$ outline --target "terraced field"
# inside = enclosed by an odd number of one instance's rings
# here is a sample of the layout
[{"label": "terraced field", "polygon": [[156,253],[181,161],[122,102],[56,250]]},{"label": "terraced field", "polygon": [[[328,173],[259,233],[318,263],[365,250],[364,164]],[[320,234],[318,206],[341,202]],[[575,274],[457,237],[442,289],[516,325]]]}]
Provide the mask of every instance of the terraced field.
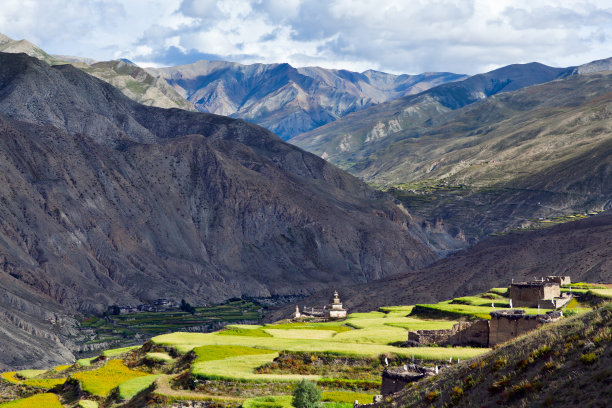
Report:
[{"label": "terraced field", "polygon": [[[263,325],[235,324],[213,333],[177,332],[156,336],[142,346],[127,347],[105,351],[99,357],[79,360],[72,365],[59,366],[48,370],[27,370],[0,374],[0,380],[8,387],[38,395],[0,405],[4,407],[30,407],[44,399],[49,407],[73,406],[122,406],[130,401],[131,406],[164,406],[175,401],[209,401],[215,405],[228,407],[275,408],[290,407],[290,394],[296,382],[305,379],[313,381],[323,390],[323,399],[334,408],[349,408],[353,401],[371,402],[373,395],[379,393],[381,373],[386,365],[399,366],[413,361],[427,365],[447,365],[451,362],[463,361],[486,354],[490,349],[465,347],[402,347],[410,330],[451,328],[458,320],[488,317],[488,312],[509,306],[506,288],[493,288],[489,292],[427,305],[391,306],[367,313],[352,313],[344,321],[326,322],[297,322],[287,321]],[[571,289],[604,299],[609,295],[610,287],[576,284]],[[569,314],[588,309],[588,305],[573,301],[566,310]],[[82,391],[77,402],[67,398],[76,383]],[[537,313],[537,309],[528,309],[527,313]]]}]

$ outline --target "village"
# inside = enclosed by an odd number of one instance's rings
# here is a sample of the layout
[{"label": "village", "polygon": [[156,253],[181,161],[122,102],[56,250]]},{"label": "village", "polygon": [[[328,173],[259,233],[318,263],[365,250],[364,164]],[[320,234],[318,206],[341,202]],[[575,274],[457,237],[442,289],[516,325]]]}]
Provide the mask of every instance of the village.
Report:
[{"label": "village", "polygon": [[[567,276],[548,276],[530,281],[511,283],[508,290],[509,307],[490,312],[490,319],[463,320],[455,324],[449,329],[430,330],[426,329],[409,331],[407,341],[403,344],[407,347],[434,346],[466,346],[490,348],[509,341],[538,328],[543,325],[559,321],[564,316],[560,309],[568,304],[573,298],[571,291],[571,278]],[[427,367],[417,365],[413,363],[402,367],[385,369],[382,374],[381,394],[374,397],[374,402],[381,402],[383,397],[399,392],[409,384],[437,374],[444,366]],[[321,307],[303,307],[301,311],[297,305],[291,320],[298,322],[324,322],[340,320],[346,318],[348,310],[344,308],[337,291],[335,291],[330,303]],[[522,308],[537,308],[538,314],[528,314]],[[561,286],[570,286],[570,293],[561,293]],[[539,310],[552,309],[541,314]],[[495,309],[495,302],[491,301],[491,306]]]},{"label": "village", "polygon": [[[531,367],[537,376],[559,377],[554,368],[569,358],[579,359],[578,364],[593,364],[610,333],[604,329],[579,332],[595,326],[582,324],[584,319],[597,319],[605,325],[611,314],[612,286],[607,284],[573,283],[568,276],[547,276],[524,282],[512,282],[506,287],[493,287],[484,292],[428,304],[390,305],[367,311],[349,310],[338,291],[334,291],[329,301],[322,305],[296,305],[289,317],[271,324],[257,321],[260,306],[243,299],[207,308],[197,307],[194,314],[184,310],[177,310],[164,298],[153,305],[160,308],[172,307],[170,311],[120,313],[111,317],[117,323],[111,327],[104,319],[88,322],[89,329],[97,332],[104,326],[104,340],[113,333],[140,328],[144,344],[106,350],[97,355],[81,358],[72,364],[44,370],[24,370],[0,374],[0,383],[12,390],[41,390],[37,392],[55,393],[63,398],[74,398],[68,392],[78,385],[80,406],[123,406],[142,397],[157,403],[201,407],[210,403],[227,408],[292,408],[291,392],[304,380],[321,390],[321,401],[335,408],[382,407],[397,399],[406,401],[405,396],[419,394],[416,406],[430,406],[441,394],[430,386],[443,380],[451,384],[444,403],[460,398],[462,390],[481,384],[486,393],[499,393],[500,401],[506,401],[526,387],[518,375]],[[181,405],[182,401],[199,401],[203,404]],[[540,339],[549,332],[554,332],[545,343]]]}]

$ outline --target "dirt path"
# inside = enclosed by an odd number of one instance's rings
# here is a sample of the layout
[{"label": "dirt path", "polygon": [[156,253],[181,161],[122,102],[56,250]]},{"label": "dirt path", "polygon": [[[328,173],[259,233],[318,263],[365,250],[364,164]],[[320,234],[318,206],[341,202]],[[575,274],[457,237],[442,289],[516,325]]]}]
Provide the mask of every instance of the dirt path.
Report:
[{"label": "dirt path", "polygon": [[177,376],[175,375],[162,375],[155,380],[156,388],[153,394],[157,394],[161,396],[172,397],[176,397],[181,399],[202,400],[231,401],[243,402],[245,398],[229,396],[224,396],[205,394],[187,390],[176,390],[171,388],[170,384],[170,380]]}]

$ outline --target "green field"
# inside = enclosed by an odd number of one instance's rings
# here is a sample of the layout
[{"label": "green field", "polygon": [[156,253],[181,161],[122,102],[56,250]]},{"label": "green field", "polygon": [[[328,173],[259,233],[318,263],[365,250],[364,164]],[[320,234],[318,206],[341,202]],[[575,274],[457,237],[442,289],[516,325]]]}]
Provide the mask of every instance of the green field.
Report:
[{"label": "green field", "polygon": [[[490,311],[508,309],[507,288],[495,288],[485,293],[457,298],[437,303],[405,306],[386,306],[371,312],[350,314],[342,321],[316,323],[283,321],[276,324],[255,325],[233,324],[218,332],[175,332],[154,336],[144,347],[133,346],[107,350],[98,357],[78,360],[73,366],[60,366],[50,370],[27,370],[0,374],[6,387],[32,386],[40,389],[41,393],[51,390],[61,392],[57,386],[69,381],[78,381],[87,399],[80,402],[80,406],[110,406],[118,400],[126,402],[147,389],[154,389],[153,396],[168,402],[186,400],[209,401],[216,406],[259,408],[290,408],[291,393],[297,382],[303,379],[314,381],[323,392],[323,401],[328,408],[351,408],[353,402],[371,403],[373,395],[379,393],[382,372],[388,362],[394,368],[413,361],[429,366],[469,359],[487,353],[490,349],[467,347],[404,347],[409,331],[451,329],[458,321],[489,317]],[[568,315],[586,312],[590,296],[583,299],[574,298],[564,310]],[[596,288],[581,284],[571,290],[583,290],[601,297],[612,296],[612,288]],[[53,394],[41,394],[35,398],[47,398],[53,405]],[[13,404],[31,404],[33,400],[23,399]],[[234,314],[225,305],[218,310]],[[526,309],[529,314],[538,313],[538,309]],[[40,405],[9,405],[11,406],[48,406]]]},{"label": "green field", "polygon": [[257,321],[261,319],[261,307],[247,300],[235,300],[219,305],[207,307],[196,307],[194,315],[179,310],[179,309],[161,312],[139,312],[126,314],[110,315],[105,318],[97,316],[91,316],[81,321],[81,329],[93,329],[96,333],[94,338],[90,340],[85,344],[109,342],[117,346],[129,346],[136,335],[146,338],[165,333],[182,330],[192,327],[210,327],[221,322],[230,323],[238,321]]}]

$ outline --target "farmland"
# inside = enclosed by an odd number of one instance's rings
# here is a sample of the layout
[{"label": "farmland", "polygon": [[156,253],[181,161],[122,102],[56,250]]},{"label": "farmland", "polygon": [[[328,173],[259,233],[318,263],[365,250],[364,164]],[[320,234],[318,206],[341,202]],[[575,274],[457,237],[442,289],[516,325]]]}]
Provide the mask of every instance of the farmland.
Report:
[{"label": "farmland", "polygon": [[[323,400],[337,408],[348,408],[353,401],[371,402],[373,395],[379,393],[382,371],[389,365],[395,367],[414,362],[424,365],[451,365],[486,354],[490,349],[467,347],[405,347],[409,330],[449,329],[458,321],[489,317],[488,312],[509,307],[506,288],[494,288],[485,293],[457,298],[433,304],[389,306],[365,313],[351,313],[342,321],[321,322],[284,320],[275,324],[252,325],[240,323],[231,324],[216,332],[174,332],[154,336],[143,345],[106,350],[97,357],[82,359],[71,365],[60,366],[49,370],[28,370],[4,373],[0,376],[7,386],[26,389],[38,393],[35,397],[49,399],[61,397],[48,404],[65,403],[62,390],[77,383],[83,392],[79,406],[119,406],[146,393],[153,407],[184,400],[213,402],[221,406],[234,407],[240,405],[253,408],[290,407],[291,392],[297,381],[305,379],[315,382],[323,392]],[[591,287],[583,284],[571,288],[605,299],[610,289],[604,286]],[[567,308],[568,314],[586,311],[590,306],[574,300]],[[30,404],[27,398],[10,403]],[[529,314],[537,313],[538,309],[526,309]]]}]

